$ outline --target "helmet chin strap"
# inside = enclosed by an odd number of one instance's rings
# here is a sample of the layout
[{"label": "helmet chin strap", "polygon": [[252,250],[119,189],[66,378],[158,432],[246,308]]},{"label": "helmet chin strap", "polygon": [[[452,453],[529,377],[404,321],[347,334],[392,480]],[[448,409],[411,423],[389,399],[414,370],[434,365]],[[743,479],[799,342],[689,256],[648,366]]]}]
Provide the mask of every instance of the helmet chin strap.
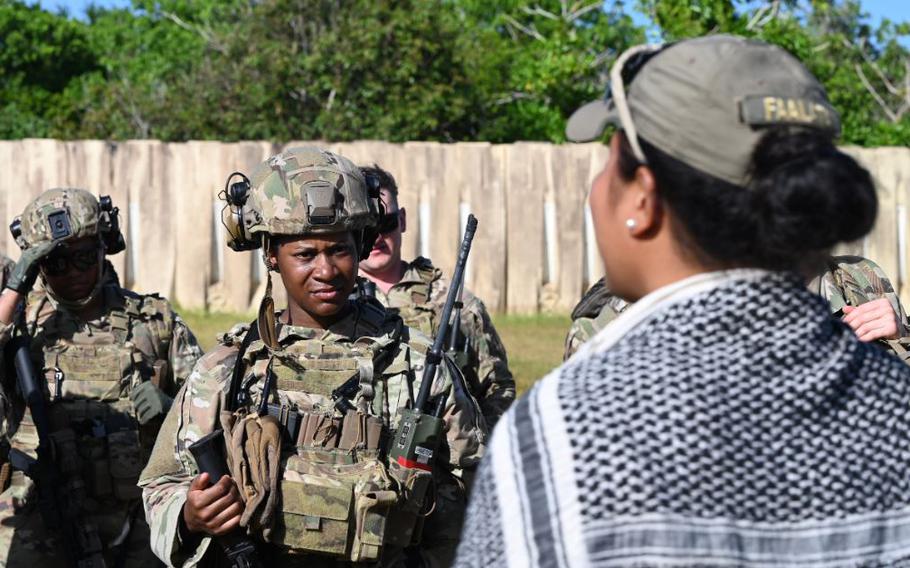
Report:
[{"label": "helmet chin strap", "polygon": [[266,288],[260,303],[257,319],[257,323],[259,335],[270,352],[278,348],[274,301],[272,297],[272,280],[271,273],[273,269],[269,260],[269,256],[271,248],[271,237],[267,234],[263,236],[263,260],[266,265]]},{"label": "helmet chin strap", "polygon": [[76,300],[68,300],[59,296],[47,282],[42,272],[42,281],[48,294],[49,300],[54,308],[63,307],[70,311],[78,311],[88,305],[96,299],[104,286],[105,278],[105,264],[104,260],[105,250],[103,243],[98,249],[98,262],[99,270],[95,285],[90,293],[86,297]]}]

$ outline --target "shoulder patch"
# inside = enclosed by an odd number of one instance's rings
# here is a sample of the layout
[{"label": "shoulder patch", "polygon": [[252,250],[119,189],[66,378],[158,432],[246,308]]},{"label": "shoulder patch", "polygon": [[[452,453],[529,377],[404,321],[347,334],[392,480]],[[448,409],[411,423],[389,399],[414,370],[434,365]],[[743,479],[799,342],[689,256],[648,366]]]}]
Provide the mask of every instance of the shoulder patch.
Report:
[{"label": "shoulder patch", "polygon": [[420,277],[420,280],[424,282],[429,283],[437,279],[442,276],[442,272],[434,266],[430,260],[424,257],[418,257],[411,263],[411,267],[417,271]]},{"label": "shoulder patch", "polygon": [[425,257],[418,256],[411,262],[411,266],[419,270],[422,269],[434,269],[434,267],[431,260]]}]

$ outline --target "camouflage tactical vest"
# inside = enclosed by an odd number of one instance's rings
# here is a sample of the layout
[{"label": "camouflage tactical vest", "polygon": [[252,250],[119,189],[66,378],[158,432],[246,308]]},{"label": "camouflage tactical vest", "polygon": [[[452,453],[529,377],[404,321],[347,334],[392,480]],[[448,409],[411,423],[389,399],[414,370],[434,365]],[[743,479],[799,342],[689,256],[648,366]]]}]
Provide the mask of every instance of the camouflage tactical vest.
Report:
[{"label": "camouflage tactical vest", "polygon": [[[250,409],[260,402],[270,363],[278,393],[276,415],[284,427],[277,521],[263,538],[290,554],[319,553],[355,562],[378,561],[386,547],[404,548],[418,538],[422,508],[432,474],[421,470],[405,470],[385,458],[384,446],[397,420],[403,394],[401,380],[412,373],[408,349],[399,349],[399,341],[390,330],[386,314],[377,307],[361,302],[360,330],[366,330],[353,343],[328,340],[312,335],[280,333],[280,348],[271,355],[261,340],[254,340],[242,357]],[[354,385],[351,403],[342,413],[332,396],[334,391],[346,385]],[[247,329],[237,329],[224,342],[239,344]],[[232,427],[246,410],[229,418]],[[396,354],[389,360],[382,357],[384,351]]]},{"label": "camouflage tactical vest", "polygon": [[[81,329],[73,317],[56,310],[47,315],[47,296],[37,293],[27,312],[27,323],[33,334],[33,357],[47,381],[47,393],[55,429],[52,435],[59,463],[65,476],[82,484],[88,497],[96,499],[112,498],[124,501],[140,498],[141,493],[135,484],[154,441],[154,432],[140,432],[129,396],[131,388],[146,380],[158,380],[166,370],[171,315],[166,302],[154,296],[139,296],[125,293],[107,313],[109,325],[101,329]],[[27,410],[12,441],[13,446],[30,453],[38,446],[37,434]],[[106,301],[117,293],[107,290]]]}]

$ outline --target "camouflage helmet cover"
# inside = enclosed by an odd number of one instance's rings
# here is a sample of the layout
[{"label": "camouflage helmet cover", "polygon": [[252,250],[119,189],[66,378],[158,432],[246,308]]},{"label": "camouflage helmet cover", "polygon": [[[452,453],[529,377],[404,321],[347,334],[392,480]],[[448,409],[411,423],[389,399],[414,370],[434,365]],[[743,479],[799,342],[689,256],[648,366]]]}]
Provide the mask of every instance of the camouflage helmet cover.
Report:
[{"label": "camouflage helmet cover", "polygon": [[255,168],[251,176],[251,190],[247,206],[253,218],[247,221],[248,234],[266,233],[274,235],[297,235],[311,233],[326,233],[346,231],[358,231],[377,225],[379,213],[378,198],[370,195],[363,174],[349,159],[329,151],[314,147],[298,147],[289,149],[270,158]]},{"label": "camouflage helmet cover", "polygon": [[[44,192],[28,204],[19,218],[21,232],[16,238],[17,245],[23,250],[43,241],[55,241],[60,242],[98,235],[105,230],[98,199],[87,190],[75,188],[54,188]],[[68,222],[68,230],[64,225]]]}]

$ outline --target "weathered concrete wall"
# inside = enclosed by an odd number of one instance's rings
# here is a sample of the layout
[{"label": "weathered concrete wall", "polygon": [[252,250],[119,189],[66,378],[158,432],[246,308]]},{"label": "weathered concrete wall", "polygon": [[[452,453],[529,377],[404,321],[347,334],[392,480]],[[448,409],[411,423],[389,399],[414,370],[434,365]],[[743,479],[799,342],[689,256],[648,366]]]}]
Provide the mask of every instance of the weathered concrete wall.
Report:
[{"label": "weathered concrete wall", "polygon": [[[588,187],[607,159],[607,149],[600,144],[562,145],[527,143],[500,145],[481,143],[444,144],[421,142],[394,144],[376,141],[330,144],[331,148],[361,164],[377,163],[394,173],[400,185],[399,203],[407,209],[408,223],[404,239],[405,257],[428,253],[440,268],[451,273],[464,219],[469,211],[480,219],[467,275],[468,286],[495,311],[531,313],[544,310],[569,311],[591,281],[603,274],[585,209]],[[284,147],[304,144],[298,141],[282,146],[266,142],[221,143],[217,142],[162,143],[155,141],[105,142],[30,140],[0,142],[0,217],[5,226],[37,193],[54,186],[82,186],[100,195],[111,195],[119,210],[129,249],[111,259],[126,285],[140,291],[158,291],[191,308],[244,311],[256,304],[266,282],[258,253],[235,253],[226,247],[217,196],[231,171],[245,171]],[[910,250],[906,247],[910,201],[910,148],[846,149],[873,173],[879,190],[880,214],[874,232],[862,242],[841,247],[841,251],[863,253],[877,261],[892,277],[905,301],[910,300]],[[16,259],[18,250],[6,229],[0,230],[0,249]],[[274,280],[277,302],[284,301],[279,277]]]}]

